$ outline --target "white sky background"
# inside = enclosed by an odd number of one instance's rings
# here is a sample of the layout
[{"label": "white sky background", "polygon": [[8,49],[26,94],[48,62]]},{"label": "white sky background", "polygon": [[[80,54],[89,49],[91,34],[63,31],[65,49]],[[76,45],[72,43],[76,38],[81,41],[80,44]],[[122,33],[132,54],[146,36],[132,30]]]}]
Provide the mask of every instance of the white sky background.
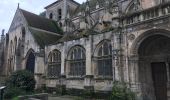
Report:
[{"label": "white sky background", "polygon": [[[12,21],[13,18],[19,2],[20,5],[20,9],[21,8],[34,13],[37,14],[38,14],[44,11],[44,7],[45,7],[50,4],[58,0],[0,0],[0,33],[1,35],[1,30],[4,29],[5,29],[5,32],[8,32],[8,30]],[[74,0],[80,3],[87,1],[85,0]]]}]

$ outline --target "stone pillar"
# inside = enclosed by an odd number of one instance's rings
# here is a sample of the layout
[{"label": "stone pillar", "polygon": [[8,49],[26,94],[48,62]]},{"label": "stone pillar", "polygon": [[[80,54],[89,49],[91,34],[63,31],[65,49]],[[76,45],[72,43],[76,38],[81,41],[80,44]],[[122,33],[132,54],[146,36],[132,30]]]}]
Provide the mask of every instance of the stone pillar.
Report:
[{"label": "stone pillar", "polygon": [[86,48],[85,46],[86,50],[86,75],[92,75],[92,51],[91,48],[92,50],[91,45],[92,47],[91,42],[91,38],[90,40],[91,36],[89,36],[89,37],[86,41]]},{"label": "stone pillar", "polygon": [[122,65],[123,65],[122,68],[123,66],[123,70],[124,76],[123,74],[124,78],[124,82],[129,83],[129,66],[128,62],[129,64],[128,60],[129,62],[128,51],[128,40],[127,31],[125,28],[123,31],[124,34],[123,35],[124,43],[122,45],[122,56],[123,54],[122,58],[122,62],[123,60]]},{"label": "stone pillar", "polygon": [[43,84],[44,86],[45,82],[45,81],[43,77],[43,73],[45,72],[45,68],[44,57],[44,52],[38,52],[36,53],[35,54],[35,65],[34,74],[36,82],[36,88],[41,88]]},{"label": "stone pillar", "polygon": [[65,58],[67,54],[65,48],[66,50],[66,46],[64,42],[63,47],[61,53],[61,75],[66,75],[66,74],[65,70],[66,72],[65,59],[67,58]]},{"label": "stone pillar", "polygon": [[61,53],[61,76],[59,81],[60,83],[61,91],[60,91],[62,96],[63,94],[64,96],[66,89],[66,63],[65,59],[67,58],[65,58],[67,54],[66,52],[66,48],[67,44],[66,46],[64,42],[63,47]]},{"label": "stone pillar", "polygon": [[159,16],[162,16],[162,9],[160,7],[158,11],[159,11]]},{"label": "stone pillar", "polygon": [[131,83],[135,83],[138,82],[138,73],[139,75],[138,70],[138,57],[139,56],[135,55],[134,56],[130,58],[129,63],[130,61],[130,67],[129,65],[130,69],[130,81]]},{"label": "stone pillar", "polygon": [[138,66],[139,60],[138,55],[134,55],[130,57],[129,62],[129,67],[130,71],[129,69],[130,83],[130,87],[132,90],[133,91],[137,94],[137,98],[139,98],[136,100],[140,99],[138,100],[143,100],[142,97],[142,92],[141,87],[142,85],[139,80],[139,64]]},{"label": "stone pillar", "polygon": [[92,92],[94,92],[94,84],[93,86],[94,82],[94,76],[92,75],[86,75],[85,77],[84,84],[85,82],[84,88],[85,90],[91,93]]},{"label": "stone pillar", "polygon": [[94,75],[92,73],[92,40],[90,35],[88,39],[86,39],[86,48],[85,46],[86,50],[86,74],[84,82],[84,88],[89,91],[90,91],[90,92],[94,90],[93,82],[94,78]]},{"label": "stone pillar", "polygon": [[124,56],[123,61],[124,64],[123,65],[124,78],[124,82],[129,83],[129,71],[128,58],[127,56]]},{"label": "stone pillar", "polygon": [[117,81],[121,81],[120,70],[120,61],[119,63],[120,57],[120,37],[119,33],[115,33],[114,36],[114,37],[113,41],[114,39],[113,44],[113,50],[112,48],[113,52],[112,51],[113,55],[112,53],[113,56],[113,80]]},{"label": "stone pillar", "polygon": [[140,15],[140,21],[143,21],[144,19],[144,14],[142,12]]},{"label": "stone pillar", "polygon": [[66,93],[66,75],[61,75],[59,82],[60,82],[60,89],[61,91],[60,90],[61,95],[65,95]]}]

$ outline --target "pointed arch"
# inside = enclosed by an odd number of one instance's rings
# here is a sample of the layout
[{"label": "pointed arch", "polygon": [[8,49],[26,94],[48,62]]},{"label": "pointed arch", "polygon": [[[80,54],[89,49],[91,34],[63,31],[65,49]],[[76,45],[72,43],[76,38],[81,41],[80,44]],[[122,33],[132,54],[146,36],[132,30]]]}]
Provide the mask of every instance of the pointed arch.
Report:
[{"label": "pointed arch", "polygon": [[21,51],[22,53],[21,43],[21,39],[19,37],[16,50],[15,54],[16,52],[16,70],[18,70],[22,69],[22,65],[21,64],[22,60],[22,56],[20,55],[22,55]]},{"label": "pointed arch", "polygon": [[14,53],[16,53],[18,41],[17,42],[17,37],[15,35],[14,42]]},{"label": "pointed arch", "polygon": [[138,55],[138,53],[137,50],[138,52],[139,47],[143,40],[145,40],[147,37],[160,34],[165,36],[170,37],[169,32],[170,34],[170,31],[169,30],[161,29],[150,29],[152,30],[148,30],[146,31],[136,38],[131,47],[130,51],[130,55],[134,56],[132,55]]},{"label": "pointed arch", "polygon": [[77,77],[81,77],[85,75],[86,73],[86,54],[85,56],[86,52],[85,49],[81,46],[79,45],[75,45],[77,46],[74,46],[69,50],[67,58],[68,60],[67,59],[68,64],[67,65],[68,73],[70,76]]},{"label": "pointed arch", "polygon": [[112,77],[113,74],[112,69],[112,50],[111,41],[109,40],[104,40],[100,42],[97,46],[94,53],[94,58],[96,59],[93,59],[97,62],[95,67],[96,67],[97,70],[96,71],[97,76],[104,77]]},{"label": "pointed arch", "polygon": [[61,52],[59,50],[55,49],[49,53],[48,58],[48,72],[47,73],[49,78],[58,78],[61,74]]},{"label": "pointed arch", "polygon": [[35,58],[34,51],[35,50],[31,49],[27,52],[26,59],[26,68],[25,66],[26,70],[27,70],[33,73],[34,73],[35,69]]},{"label": "pointed arch", "polygon": [[21,56],[21,46],[22,42],[20,38],[18,40],[18,44],[16,45],[18,45],[16,50],[16,54],[17,56]]},{"label": "pointed arch", "polygon": [[10,55],[14,54],[13,53],[13,41],[11,39],[10,44],[10,50],[9,48],[10,52]]},{"label": "pointed arch", "polygon": [[21,28],[22,34],[22,40],[24,43],[25,39],[26,31],[25,27],[23,27]]},{"label": "pointed arch", "polygon": [[[141,1],[139,0],[131,0],[126,9],[125,10],[126,13],[131,13],[138,9],[142,9],[141,5]],[[139,6],[140,6],[140,7],[139,8]]]}]

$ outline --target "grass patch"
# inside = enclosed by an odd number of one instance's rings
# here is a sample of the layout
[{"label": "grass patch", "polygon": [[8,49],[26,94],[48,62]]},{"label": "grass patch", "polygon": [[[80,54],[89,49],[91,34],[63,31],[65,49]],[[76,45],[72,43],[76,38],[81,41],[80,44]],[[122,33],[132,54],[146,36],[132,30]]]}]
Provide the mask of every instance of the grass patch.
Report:
[{"label": "grass patch", "polygon": [[17,97],[15,97],[11,100],[19,100],[19,98]]}]

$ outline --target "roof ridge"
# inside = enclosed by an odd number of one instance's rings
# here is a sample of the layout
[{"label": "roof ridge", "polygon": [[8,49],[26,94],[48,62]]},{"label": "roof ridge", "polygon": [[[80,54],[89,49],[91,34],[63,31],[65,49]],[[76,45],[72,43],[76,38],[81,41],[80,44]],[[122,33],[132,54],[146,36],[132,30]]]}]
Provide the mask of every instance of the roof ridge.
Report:
[{"label": "roof ridge", "polygon": [[31,12],[20,8],[18,8],[22,11],[24,11],[33,15],[47,20],[53,21],[56,22],[54,20],[46,18],[47,17],[43,17]]},{"label": "roof ridge", "polygon": [[37,28],[48,31],[60,34],[62,34],[62,30],[58,25],[57,21],[52,20],[38,15],[28,11],[21,9],[19,9],[23,15],[23,17],[25,17],[26,22],[27,20],[28,26],[29,26]]}]

